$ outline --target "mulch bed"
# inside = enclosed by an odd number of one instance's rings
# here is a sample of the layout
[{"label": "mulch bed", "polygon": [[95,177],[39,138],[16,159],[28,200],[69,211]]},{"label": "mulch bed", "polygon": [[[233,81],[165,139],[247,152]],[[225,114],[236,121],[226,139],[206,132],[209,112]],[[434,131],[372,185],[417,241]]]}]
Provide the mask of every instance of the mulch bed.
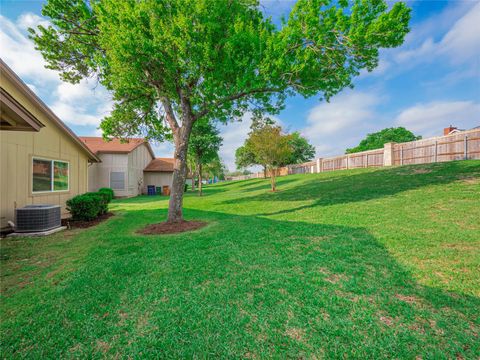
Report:
[{"label": "mulch bed", "polygon": [[161,223],[153,224],[147,226],[141,230],[138,231],[138,233],[146,235],[163,234],[172,234],[179,233],[196,230],[204,227],[209,223],[202,221],[182,221],[177,223],[169,223],[165,222]]},{"label": "mulch bed", "polygon": [[66,219],[62,219],[62,226],[67,226],[67,228],[88,228],[97,225],[115,215],[111,212],[108,213],[104,214],[93,220],[89,221],[73,220],[70,218]]}]

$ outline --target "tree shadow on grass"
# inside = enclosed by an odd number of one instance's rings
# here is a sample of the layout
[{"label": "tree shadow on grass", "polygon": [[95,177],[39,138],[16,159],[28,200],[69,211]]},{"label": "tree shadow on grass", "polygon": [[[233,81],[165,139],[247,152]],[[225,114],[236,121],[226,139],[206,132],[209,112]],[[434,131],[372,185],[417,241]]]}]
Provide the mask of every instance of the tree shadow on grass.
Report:
[{"label": "tree shadow on grass", "polygon": [[[267,190],[267,191],[271,189],[270,178],[266,178],[268,179],[262,179],[262,181],[255,182],[255,184],[249,184],[250,186],[243,185],[241,191],[246,193],[247,192],[251,192],[261,190]],[[298,182],[298,178],[284,177],[280,177],[276,179],[277,185],[278,186],[284,186],[290,183]]]},{"label": "tree shadow on grass", "polygon": [[409,358],[419,357],[474,358],[479,356],[479,299],[417,284],[413,278],[368,231],[362,228],[272,220],[256,216],[241,216],[222,213],[185,209],[186,218],[209,221],[212,225],[195,232],[164,236],[141,236],[135,232],[148,224],[166,219],[166,210],[130,210],[111,219],[108,232],[103,229],[82,232],[75,242],[96,236],[98,244],[81,262],[76,270],[59,278],[37,279],[35,287],[27,288],[2,302],[2,324],[3,356],[84,357],[104,356],[188,358],[193,357],[240,357]]},{"label": "tree shadow on grass", "polygon": [[281,202],[304,201],[312,201],[312,203],[295,208],[291,207],[269,213],[259,214],[264,216],[291,212],[318,206],[324,206],[364,201],[386,197],[402,192],[420,188],[424,186],[446,184],[460,179],[466,176],[480,177],[480,161],[462,162],[464,161],[425,165],[415,165],[400,167],[380,169],[366,172],[357,170],[340,172],[335,176],[328,174],[321,176],[309,176],[309,179],[302,179],[297,186],[291,186],[276,193],[267,193],[226,200],[220,204],[238,204],[242,202],[257,201],[277,201]]}]

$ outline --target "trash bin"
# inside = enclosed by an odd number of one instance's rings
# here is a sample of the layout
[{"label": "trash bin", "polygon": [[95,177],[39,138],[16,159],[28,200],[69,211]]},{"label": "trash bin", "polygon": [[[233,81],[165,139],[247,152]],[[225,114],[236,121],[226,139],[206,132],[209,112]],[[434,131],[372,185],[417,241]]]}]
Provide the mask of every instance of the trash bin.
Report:
[{"label": "trash bin", "polygon": [[147,194],[150,195],[155,195],[155,186],[153,185],[148,185],[147,188]]},{"label": "trash bin", "polygon": [[159,186],[157,186],[156,189],[156,194],[158,195],[162,195],[162,188]]},{"label": "trash bin", "polygon": [[163,195],[168,196],[170,195],[170,189],[168,185],[164,185],[166,186],[163,186]]}]

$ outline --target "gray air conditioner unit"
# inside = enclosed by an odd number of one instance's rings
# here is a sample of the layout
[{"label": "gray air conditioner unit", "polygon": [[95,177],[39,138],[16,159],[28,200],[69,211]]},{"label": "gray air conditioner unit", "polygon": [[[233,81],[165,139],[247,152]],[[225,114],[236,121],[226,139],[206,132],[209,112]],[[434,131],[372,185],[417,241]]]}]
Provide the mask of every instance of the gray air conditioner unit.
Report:
[{"label": "gray air conditioner unit", "polygon": [[61,207],[58,205],[42,205],[28,205],[22,208],[17,208],[15,214],[16,217],[15,232],[41,232],[57,228],[61,226]]}]

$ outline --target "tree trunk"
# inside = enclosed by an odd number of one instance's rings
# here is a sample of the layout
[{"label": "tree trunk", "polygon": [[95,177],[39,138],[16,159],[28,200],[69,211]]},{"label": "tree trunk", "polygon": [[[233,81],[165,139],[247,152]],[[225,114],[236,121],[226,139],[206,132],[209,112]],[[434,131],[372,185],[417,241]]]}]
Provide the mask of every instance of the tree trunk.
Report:
[{"label": "tree trunk", "polygon": [[189,127],[187,122],[184,121],[184,124],[174,136],[175,144],[173,178],[169,204],[168,217],[167,222],[171,223],[175,223],[183,221],[183,215],[182,211],[184,188],[187,172],[187,156],[188,142],[191,130],[191,123]]},{"label": "tree trunk", "polygon": [[272,192],[275,192],[276,190],[276,177],[275,179],[276,173],[276,169],[272,168],[271,170],[270,168],[270,174],[271,188]]},{"label": "tree trunk", "polygon": [[199,181],[198,186],[199,192],[199,196],[202,196],[202,164],[199,163],[198,166]]},{"label": "tree trunk", "polygon": [[268,178],[267,177],[267,167],[264,165],[263,167],[264,179]]},{"label": "tree trunk", "polygon": [[195,191],[195,178],[196,174],[192,171],[192,177],[191,181],[192,191]]}]

